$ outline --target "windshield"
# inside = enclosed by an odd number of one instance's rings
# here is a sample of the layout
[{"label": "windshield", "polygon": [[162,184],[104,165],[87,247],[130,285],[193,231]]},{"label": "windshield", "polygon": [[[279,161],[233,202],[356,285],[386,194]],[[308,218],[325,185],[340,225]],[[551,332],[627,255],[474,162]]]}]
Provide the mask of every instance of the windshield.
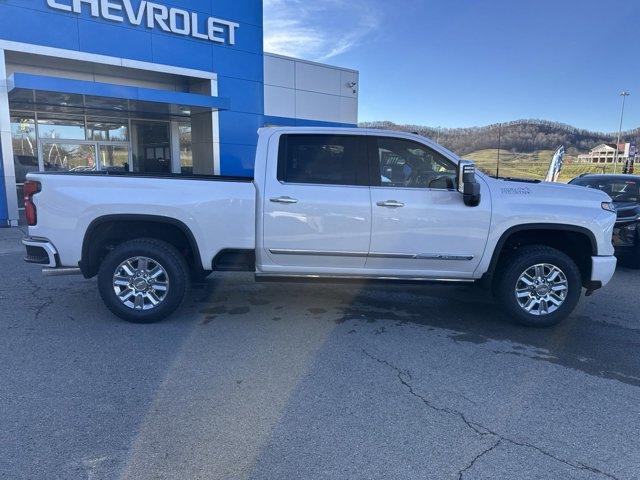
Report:
[{"label": "windshield", "polygon": [[632,202],[636,203],[640,202],[639,193],[639,182],[634,180],[612,179],[602,179],[604,178],[592,179],[585,178],[576,180],[572,184],[600,190],[606,193],[616,202]]}]

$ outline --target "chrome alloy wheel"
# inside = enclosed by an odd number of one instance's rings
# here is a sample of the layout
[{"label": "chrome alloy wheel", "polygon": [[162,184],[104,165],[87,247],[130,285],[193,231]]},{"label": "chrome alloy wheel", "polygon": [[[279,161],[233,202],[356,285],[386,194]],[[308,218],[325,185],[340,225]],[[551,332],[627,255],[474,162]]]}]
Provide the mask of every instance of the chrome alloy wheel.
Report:
[{"label": "chrome alloy wheel", "polygon": [[569,291],[569,287],[566,275],[560,268],[550,264],[538,264],[530,267],[521,274],[516,284],[515,295],[520,307],[530,314],[537,316],[542,316],[551,314],[560,308],[565,301]]},{"label": "chrome alloy wheel", "polygon": [[134,310],[142,311],[151,310],[163,302],[169,290],[169,279],[166,271],[160,263],[148,257],[132,257],[121,263],[117,268],[113,277],[113,288],[120,301],[126,306]]}]

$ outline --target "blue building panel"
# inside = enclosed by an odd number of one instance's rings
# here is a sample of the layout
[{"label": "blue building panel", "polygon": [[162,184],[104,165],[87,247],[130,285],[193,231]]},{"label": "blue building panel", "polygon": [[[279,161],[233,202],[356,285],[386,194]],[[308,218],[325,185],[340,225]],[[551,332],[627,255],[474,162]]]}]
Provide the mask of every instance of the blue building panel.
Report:
[{"label": "blue building panel", "polygon": [[152,55],[151,62],[156,63],[211,72],[215,71],[212,45],[197,40],[181,37],[174,35],[154,32],[152,35]]},{"label": "blue building panel", "polygon": [[[109,56],[120,57],[149,62],[153,62],[152,35],[151,30],[143,29],[137,29],[116,24],[109,24],[81,18],[77,20],[77,37],[79,41],[79,51]],[[118,42],[114,42],[113,37],[118,38]]]},{"label": "blue building panel", "polygon": [[228,48],[215,48],[214,53],[214,61],[215,69],[219,76],[230,77],[255,81],[259,82],[263,82],[264,78],[264,55],[235,50]]},{"label": "blue building panel", "polygon": [[39,11],[11,5],[0,2],[0,17],[2,24],[0,31],[0,38],[17,42],[31,43],[70,50],[78,50],[77,17],[45,11]]},{"label": "blue building panel", "polygon": [[241,51],[263,55],[263,29],[254,25],[244,24],[240,24],[240,26],[236,32],[235,45],[225,45],[219,44],[216,48],[225,49],[231,49],[235,51]]},{"label": "blue building panel", "polygon": [[234,0],[211,0],[213,7],[212,11],[213,15],[218,17],[236,21],[241,24],[253,25],[262,28],[263,24],[263,5],[262,0],[246,0],[242,1]]},{"label": "blue building panel", "polygon": [[218,84],[218,92],[219,96],[233,99],[232,106],[232,110],[236,112],[258,114],[263,114],[264,108],[264,86],[261,82],[228,77],[219,77]]},{"label": "blue building panel", "polygon": [[244,113],[232,111],[222,111],[219,113],[220,121],[220,143],[226,143],[252,145],[257,145],[257,130],[263,126],[263,115],[259,114]]},{"label": "blue building panel", "polygon": [[245,177],[253,177],[255,160],[256,149],[255,145],[249,145],[227,144],[222,143],[221,146],[221,174],[225,175]]}]

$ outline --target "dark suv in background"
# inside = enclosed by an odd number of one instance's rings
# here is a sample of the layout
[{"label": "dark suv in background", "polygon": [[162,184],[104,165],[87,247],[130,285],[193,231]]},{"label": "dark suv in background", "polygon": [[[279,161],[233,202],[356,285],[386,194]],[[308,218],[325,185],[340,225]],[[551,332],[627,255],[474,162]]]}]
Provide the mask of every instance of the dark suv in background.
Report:
[{"label": "dark suv in background", "polygon": [[569,184],[598,189],[605,192],[612,198],[617,210],[617,220],[614,231],[613,240],[616,253],[622,264],[636,269],[640,268],[640,176],[632,175],[618,175],[612,174],[604,175],[587,174],[572,180]]}]

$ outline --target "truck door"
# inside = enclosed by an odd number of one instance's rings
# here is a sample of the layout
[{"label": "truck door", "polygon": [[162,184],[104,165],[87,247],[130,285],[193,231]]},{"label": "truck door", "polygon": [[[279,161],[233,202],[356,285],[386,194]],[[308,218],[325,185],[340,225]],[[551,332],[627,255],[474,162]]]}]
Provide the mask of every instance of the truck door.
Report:
[{"label": "truck door", "polygon": [[[332,134],[284,134],[270,140],[269,153],[270,160],[265,176],[262,223],[263,238],[258,250],[260,273],[320,274],[337,274],[362,273],[368,252],[371,232],[371,209],[369,183],[369,171],[365,136]],[[278,149],[277,153],[273,150],[275,141]]]},{"label": "truck door", "polygon": [[424,144],[402,138],[370,136],[369,141],[370,166],[372,175],[372,237],[369,258],[366,263],[367,271],[373,275],[388,274],[437,278],[470,278],[481,260],[487,240],[491,218],[491,205],[489,196],[485,196],[479,206],[473,208],[465,206],[462,196],[455,188],[456,164],[442,154]]}]

